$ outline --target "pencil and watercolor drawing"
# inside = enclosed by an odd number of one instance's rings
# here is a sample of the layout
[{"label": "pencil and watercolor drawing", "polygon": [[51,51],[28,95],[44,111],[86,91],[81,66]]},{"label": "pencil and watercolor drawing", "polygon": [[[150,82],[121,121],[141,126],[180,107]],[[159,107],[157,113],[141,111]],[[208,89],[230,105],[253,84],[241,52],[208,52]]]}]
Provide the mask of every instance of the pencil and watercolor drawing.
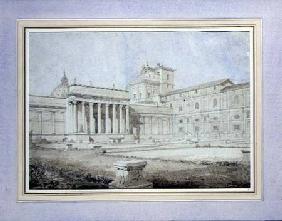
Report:
[{"label": "pencil and watercolor drawing", "polygon": [[252,53],[250,32],[243,30],[203,30],[187,29],[183,31],[175,30],[147,30],[97,31],[90,28],[76,29],[36,29],[28,29],[26,34],[27,72],[26,84],[28,89],[26,110],[27,178],[27,186],[29,190],[72,190],[95,189],[216,189],[251,188],[252,126],[252,108],[251,69]]}]

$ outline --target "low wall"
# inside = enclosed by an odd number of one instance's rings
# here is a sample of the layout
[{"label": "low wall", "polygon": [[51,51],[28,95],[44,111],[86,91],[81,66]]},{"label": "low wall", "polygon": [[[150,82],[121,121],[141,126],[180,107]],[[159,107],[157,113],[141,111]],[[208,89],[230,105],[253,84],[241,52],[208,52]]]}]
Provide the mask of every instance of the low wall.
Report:
[{"label": "low wall", "polygon": [[162,142],[169,142],[173,139],[173,135],[171,134],[168,134],[164,135],[140,135],[140,140],[141,144],[143,142],[155,142],[153,141],[157,142],[159,141]]},{"label": "low wall", "polygon": [[250,139],[246,137],[238,138],[221,138],[217,139],[207,138],[209,137],[203,138],[204,137],[198,138],[198,139],[194,137],[181,136],[177,135],[179,136],[172,136],[174,137],[170,140],[172,141],[176,141],[180,142],[187,143],[197,146],[201,146],[222,147],[250,147]]},{"label": "low wall", "polygon": [[[82,143],[88,143],[90,142],[89,138],[90,136],[94,143],[107,143],[111,142],[110,137],[116,138],[114,137],[123,137],[122,142],[126,142],[126,143],[130,142],[134,143],[134,139],[133,135],[129,134],[118,134],[114,135],[106,134],[96,134],[92,135],[86,134],[75,134],[63,135],[65,134],[57,135],[59,134],[44,135],[32,134],[32,143],[49,142],[53,143],[57,142],[61,142],[70,141]],[[63,140],[66,139],[67,137],[67,140]]]},{"label": "low wall", "polygon": [[[196,139],[188,139],[184,137],[178,136],[176,137],[170,134],[165,135],[141,135],[139,143],[154,143],[163,142],[161,143],[172,142],[187,143],[193,145],[201,147],[203,146],[208,147],[208,146],[215,147],[249,147],[250,145],[249,140],[243,139],[221,140],[201,140],[197,141]],[[84,134],[73,134],[69,135],[59,134],[48,134],[44,135],[32,134],[32,143],[49,142],[55,143],[56,142],[63,142],[66,137],[70,141],[78,142],[83,143],[89,143],[89,136],[93,139],[95,143],[110,143],[110,138],[123,137],[122,142],[127,143],[132,143],[139,142],[135,140],[133,135],[129,134],[96,134],[92,135]]]},{"label": "low wall", "polygon": [[89,138],[90,136],[94,143],[110,143],[111,141],[110,137],[111,138],[114,138],[123,137],[122,142],[128,143],[129,142],[134,142],[134,138],[133,135],[129,134],[96,134],[92,135],[84,134],[75,134],[71,135],[68,135],[68,140],[71,141],[83,143],[87,143],[89,142]]},{"label": "low wall", "polygon": [[34,143],[38,143],[42,141],[53,142],[63,142],[63,140],[66,136],[63,134],[45,134],[47,135],[32,134],[32,142]]}]

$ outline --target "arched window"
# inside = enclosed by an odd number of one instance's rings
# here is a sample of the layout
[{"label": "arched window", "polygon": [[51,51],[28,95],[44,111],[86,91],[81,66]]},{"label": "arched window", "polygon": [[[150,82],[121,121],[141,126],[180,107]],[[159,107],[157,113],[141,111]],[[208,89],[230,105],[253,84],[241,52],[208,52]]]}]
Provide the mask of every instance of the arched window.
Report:
[{"label": "arched window", "polygon": [[214,108],[217,107],[217,99],[215,97],[213,100],[213,106]]},{"label": "arched window", "polygon": [[195,104],[195,109],[199,109],[199,103],[197,101]]}]

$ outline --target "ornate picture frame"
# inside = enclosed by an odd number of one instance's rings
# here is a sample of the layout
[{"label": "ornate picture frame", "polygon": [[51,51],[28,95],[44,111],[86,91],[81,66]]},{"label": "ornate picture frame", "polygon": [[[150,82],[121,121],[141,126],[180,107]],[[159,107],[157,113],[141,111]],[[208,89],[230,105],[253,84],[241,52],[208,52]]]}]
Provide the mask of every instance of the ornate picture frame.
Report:
[{"label": "ornate picture frame", "polygon": [[[138,201],[178,201],[201,200],[260,200],[262,197],[262,142],[261,138],[262,130],[262,61],[261,20],[257,19],[226,19],[204,20],[129,20],[117,19],[74,20],[70,19],[62,20],[39,20],[27,19],[25,20],[18,20],[17,27],[18,37],[17,41],[18,71],[18,201],[63,201],[86,200],[115,200]],[[29,124],[29,107],[30,103],[29,96],[29,47],[28,34],[34,30],[40,30],[54,30],[71,29],[75,30],[90,29],[97,31],[113,30],[117,32],[146,30],[157,31],[171,31],[175,32],[179,31],[188,30],[207,32],[211,31],[226,32],[234,30],[248,32],[250,37],[250,113],[250,126],[250,151],[246,151],[249,157],[250,169],[250,187],[246,188],[198,188],[194,189],[184,188],[124,188],[102,189],[83,189],[29,190],[28,185],[30,177],[29,164],[29,148],[32,143],[32,136],[37,136],[31,134],[27,127]],[[145,166],[147,162],[143,165],[141,161],[134,164],[115,163],[114,167],[118,170],[123,170],[125,166],[128,171],[134,167],[138,168]],[[113,142],[120,142],[121,138],[110,138]],[[125,122],[124,129],[129,131],[129,126]],[[125,104],[125,120],[128,113]],[[97,131],[102,130],[97,122]],[[115,93],[119,93],[119,91],[113,86]],[[75,81],[74,86],[80,86]],[[88,143],[92,143],[91,136]],[[160,65],[161,68],[167,68]]]}]

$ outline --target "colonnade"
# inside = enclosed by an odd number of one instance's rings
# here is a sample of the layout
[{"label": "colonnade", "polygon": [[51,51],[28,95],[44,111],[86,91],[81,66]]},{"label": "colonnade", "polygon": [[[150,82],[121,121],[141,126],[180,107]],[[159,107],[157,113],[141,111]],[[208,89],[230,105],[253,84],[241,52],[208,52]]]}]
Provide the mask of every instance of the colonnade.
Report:
[{"label": "colonnade", "polygon": [[90,134],[129,134],[130,129],[129,126],[129,108],[128,104],[101,102],[78,100],[68,100],[66,104],[66,132],[69,134],[81,133]]},{"label": "colonnade", "polygon": [[172,134],[173,128],[172,118],[169,116],[159,116],[155,115],[153,116],[141,116],[140,121],[141,121],[140,130],[140,134],[143,135],[163,135]]}]

